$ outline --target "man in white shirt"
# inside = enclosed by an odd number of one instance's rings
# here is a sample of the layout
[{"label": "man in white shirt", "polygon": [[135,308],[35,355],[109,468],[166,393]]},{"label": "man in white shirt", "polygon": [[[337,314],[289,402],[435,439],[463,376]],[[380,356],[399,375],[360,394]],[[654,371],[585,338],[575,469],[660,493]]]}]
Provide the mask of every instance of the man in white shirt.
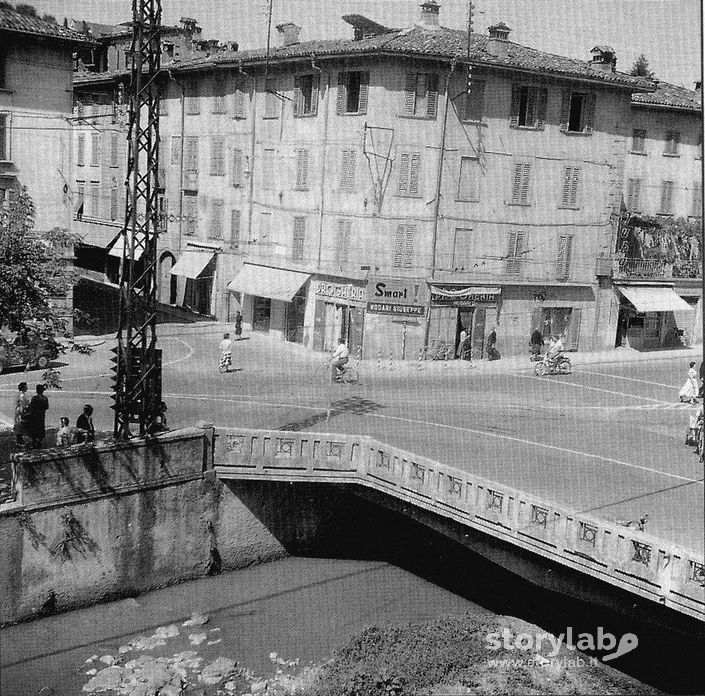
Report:
[{"label": "man in white shirt", "polygon": [[343,371],[341,367],[349,361],[349,350],[343,337],[339,338],[339,344],[332,355],[331,364],[335,369],[334,377],[338,381],[341,379]]},{"label": "man in white shirt", "polygon": [[564,351],[564,347],[560,338],[561,337],[556,335],[551,337],[548,350],[546,354],[546,359],[548,362],[557,363]]}]

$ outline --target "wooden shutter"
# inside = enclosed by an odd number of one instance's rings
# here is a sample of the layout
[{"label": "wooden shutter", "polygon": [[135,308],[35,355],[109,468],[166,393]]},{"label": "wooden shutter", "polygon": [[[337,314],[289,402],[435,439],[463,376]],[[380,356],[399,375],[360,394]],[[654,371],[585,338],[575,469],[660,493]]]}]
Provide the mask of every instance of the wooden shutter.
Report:
[{"label": "wooden shutter", "polygon": [[406,74],[405,82],[404,95],[403,109],[402,111],[404,115],[414,115],[415,111],[416,95],[416,87],[417,77],[416,73],[410,72]]},{"label": "wooden shutter", "polygon": [[240,240],[241,211],[238,209],[233,209],[231,212],[230,243],[233,248],[239,248]]},{"label": "wooden shutter", "polygon": [[414,245],[414,240],[416,231],[416,227],[413,225],[406,225],[405,227],[403,261],[404,268],[411,268],[413,263]]},{"label": "wooden shutter", "polygon": [[578,190],[581,170],[580,167],[573,167],[572,172],[569,195],[569,206],[574,208],[578,207]]},{"label": "wooden shutter", "polygon": [[521,85],[517,83],[513,83],[512,86],[511,100],[510,115],[510,127],[518,128],[519,122],[519,114],[521,99]]},{"label": "wooden shutter", "polygon": [[525,204],[529,202],[528,194],[529,192],[530,174],[530,170],[531,166],[530,163],[524,163],[522,166],[522,179],[520,197],[520,202]]},{"label": "wooden shutter", "polygon": [[558,280],[566,280],[569,276],[572,251],[573,237],[566,235],[560,235],[558,239],[558,250],[557,257],[556,276]]},{"label": "wooden shutter", "polygon": [[91,139],[91,166],[98,166],[100,163],[100,134],[93,133]]},{"label": "wooden shutter", "polygon": [[412,153],[411,158],[409,176],[409,182],[408,193],[411,195],[417,195],[419,191],[420,161],[420,153]]},{"label": "wooden shutter", "polygon": [[210,227],[208,236],[213,239],[222,239],[222,230],[223,226],[222,222],[223,204],[223,200],[213,200],[211,206],[211,214]]},{"label": "wooden shutter", "polygon": [[560,118],[560,129],[563,133],[568,131],[570,116],[571,92],[565,89],[562,93],[561,111]]},{"label": "wooden shutter", "polygon": [[702,195],[702,182],[697,182],[697,180],[694,184],[693,193],[693,200],[691,216],[695,217],[702,217],[703,200]]},{"label": "wooden shutter", "polygon": [[400,154],[399,182],[398,180],[398,193],[403,194],[408,193],[409,183],[409,176],[410,154],[405,152]]},{"label": "wooden shutter", "polygon": [[402,264],[403,253],[405,233],[405,225],[399,225],[396,230],[394,241],[392,264],[393,268],[401,268]]},{"label": "wooden shutter", "polygon": [[319,90],[320,76],[316,73],[312,78],[311,101],[311,107],[310,114],[317,115],[319,96]]},{"label": "wooden shutter", "polygon": [[245,118],[245,92],[239,87],[235,89],[234,98],[233,117],[237,119],[241,119]]},{"label": "wooden shutter", "polygon": [[301,116],[304,112],[304,102],[303,95],[301,87],[301,76],[295,76],[294,81],[294,116]]},{"label": "wooden shutter", "polygon": [[627,198],[626,205],[628,210],[632,212],[639,212],[640,185],[642,180],[638,179],[629,179],[627,185]]},{"label": "wooden shutter", "polygon": [[213,137],[211,141],[211,150],[210,173],[212,175],[223,175],[223,152],[224,142],[221,137]]},{"label": "wooden shutter", "polygon": [[538,88],[534,87],[529,87],[527,93],[527,110],[525,126],[535,128],[537,124]]},{"label": "wooden shutter", "polygon": [[512,274],[516,272],[515,268],[516,262],[516,254],[517,232],[510,231],[508,234],[508,241],[506,270],[507,274]]},{"label": "wooden shutter", "polygon": [[593,93],[589,93],[584,96],[583,110],[584,108],[584,117],[583,121],[584,123],[583,132],[588,133],[593,133],[596,101],[596,95]]},{"label": "wooden shutter", "polygon": [[235,187],[241,187],[243,183],[243,170],[242,166],[243,160],[243,155],[242,150],[238,149],[233,150],[232,167],[232,185]]},{"label": "wooden shutter", "polygon": [[561,202],[561,207],[568,207],[570,198],[570,189],[572,176],[572,167],[564,167],[564,173],[563,188]]},{"label": "wooden shutter", "polygon": [[671,213],[672,190],[673,182],[669,181],[664,181],[662,185],[661,206],[660,212],[665,213]]},{"label": "wooden shutter", "polygon": [[180,162],[181,158],[181,136],[171,136],[171,147],[170,164],[174,166],[178,166]]},{"label": "wooden shutter", "polygon": [[117,219],[118,207],[118,191],[117,184],[113,184],[111,187],[110,196],[110,220],[114,221]]},{"label": "wooden shutter", "polygon": [[294,217],[294,228],[292,244],[292,259],[297,260],[302,260],[304,257],[305,231],[305,217]]},{"label": "wooden shutter", "polygon": [[438,95],[438,75],[433,73],[426,74],[426,116],[429,118],[436,118],[437,113]]},{"label": "wooden shutter", "polygon": [[76,163],[80,166],[84,165],[85,161],[85,134],[79,134],[77,140],[77,158]]},{"label": "wooden shutter", "polygon": [[565,332],[564,349],[573,351],[578,349],[579,344],[579,340],[581,320],[581,309],[573,308],[570,313]]},{"label": "wooden shutter", "polygon": [[518,204],[523,204],[528,203],[528,198],[530,175],[530,163],[515,163],[514,176],[512,184],[512,202]]},{"label": "wooden shutter", "polygon": [[364,114],[367,112],[369,95],[369,72],[365,71],[360,73],[359,97],[358,114]]},{"label": "wooden shutter", "polygon": [[114,132],[110,134],[110,166],[118,166],[118,134]]},{"label": "wooden shutter", "polygon": [[308,177],[309,155],[309,151],[306,149],[296,149],[296,188],[301,189],[308,189]]},{"label": "wooden shutter", "polygon": [[520,163],[516,163],[514,166],[514,175],[512,183],[512,194],[511,199],[513,203],[521,203],[521,193],[522,175],[523,165]]},{"label": "wooden shutter", "polygon": [[351,220],[339,219],[338,224],[337,253],[337,259],[340,264],[347,263],[349,256],[350,235],[352,222]]},{"label": "wooden shutter", "polygon": [[344,191],[350,191],[354,190],[355,174],[356,152],[355,150],[343,150],[341,154],[341,166],[339,188]]},{"label": "wooden shutter", "polygon": [[339,72],[338,75],[337,94],[336,99],[336,113],[340,115],[345,113],[346,109],[347,93],[347,72]]},{"label": "wooden shutter", "polygon": [[542,131],[545,127],[548,97],[548,90],[545,88],[538,88],[538,95],[537,116],[536,127]]}]

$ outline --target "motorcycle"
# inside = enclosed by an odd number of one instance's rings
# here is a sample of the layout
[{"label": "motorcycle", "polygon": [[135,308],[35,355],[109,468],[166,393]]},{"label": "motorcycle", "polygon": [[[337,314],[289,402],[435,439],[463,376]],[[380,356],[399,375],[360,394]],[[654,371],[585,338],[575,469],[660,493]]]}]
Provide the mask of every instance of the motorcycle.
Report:
[{"label": "motorcycle", "polygon": [[568,374],[572,372],[572,367],[570,359],[564,355],[558,355],[555,361],[547,359],[545,356],[541,361],[535,363],[535,373],[537,376],[541,376],[553,374]]}]

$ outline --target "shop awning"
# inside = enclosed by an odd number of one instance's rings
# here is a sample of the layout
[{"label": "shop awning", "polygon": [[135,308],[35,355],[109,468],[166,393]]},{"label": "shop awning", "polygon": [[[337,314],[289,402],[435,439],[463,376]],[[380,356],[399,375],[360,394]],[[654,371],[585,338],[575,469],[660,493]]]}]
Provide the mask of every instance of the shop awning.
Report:
[{"label": "shop awning", "polygon": [[[121,232],[110,244],[108,254],[110,256],[122,259],[124,247],[126,243],[126,236]],[[139,260],[143,254],[144,248],[143,243],[138,243],[135,248],[135,261]]]},{"label": "shop awning", "polygon": [[672,288],[660,286],[651,286],[617,285],[619,290],[635,308],[639,312],[689,311],[694,308],[679,296]]},{"label": "shop awning", "polygon": [[440,286],[431,286],[431,292],[436,295],[447,297],[482,296],[497,296],[501,294],[501,288],[495,287],[489,287],[467,286],[462,287]]},{"label": "shop awning", "polygon": [[171,269],[170,273],[174,275],[178,275],[186,278],[195,279],[202,273],[215,255],[215,251],[187,248],[182,254],[177,262]]},{"label": "shop awning", "polygon": [[257,265],[245,264],[238,274],[228,285],[228,290],[283,301],[288,303],[311,276],[305,273]]}]

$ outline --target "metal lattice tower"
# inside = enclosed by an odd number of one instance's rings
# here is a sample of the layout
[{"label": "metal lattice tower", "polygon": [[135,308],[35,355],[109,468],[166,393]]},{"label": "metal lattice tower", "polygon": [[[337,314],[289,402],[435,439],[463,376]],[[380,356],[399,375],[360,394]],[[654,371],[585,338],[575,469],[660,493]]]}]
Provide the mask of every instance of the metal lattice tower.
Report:
[{"label": "metal lattice tower", "polygon": [[157,82],[160,69],[161,0],[132,0],[133,17],[131,85],[129,91],[129,148],[126,187],[126,203],[125,224],[118,242],[124,244],[120,279],[119,318],[117,338],[114,391],[115,409],[114,434],[117,439],[126,439],[131,435],[130,424],[139,424],[139,435],[147,434],[158,416],[161,397],[161,352],[156,347],[156,305],[158,202],[159,92]]}]

